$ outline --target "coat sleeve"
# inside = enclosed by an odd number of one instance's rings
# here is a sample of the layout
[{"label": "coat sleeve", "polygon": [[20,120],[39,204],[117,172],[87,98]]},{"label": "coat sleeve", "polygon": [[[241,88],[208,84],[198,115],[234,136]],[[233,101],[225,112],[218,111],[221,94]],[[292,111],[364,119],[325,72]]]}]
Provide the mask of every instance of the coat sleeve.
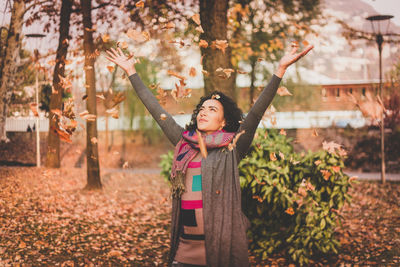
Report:
[{"label": "coat sleeve", "polygon": [[239,158],[239,160],[243,158],[246,154],[251,144],[254,137],[255,132],[262,117],[264,113],[272,101],[277,91],[279,85],[282,79],[274,75],[273,75],[267,86],[263,90],[259,97],[250,110],[247,115],[240,127],[238,133],[245,129],[245,133],[241,135],[236,144],[236,147]]},{"label": "coat sleeve", "polygon": [[[177,144],[180,139],[183,128],[177,124],[170,114],[163,109],[155,97],[147,87],[143,83],[137,73],[136,73],[128,77],[131,83],[137,94],[145,106],[152,116],[156,121],[161,128],[164,133],[174,146]],[[166,114],[166,119],[164,120],[161,119],[161,114]]]}]

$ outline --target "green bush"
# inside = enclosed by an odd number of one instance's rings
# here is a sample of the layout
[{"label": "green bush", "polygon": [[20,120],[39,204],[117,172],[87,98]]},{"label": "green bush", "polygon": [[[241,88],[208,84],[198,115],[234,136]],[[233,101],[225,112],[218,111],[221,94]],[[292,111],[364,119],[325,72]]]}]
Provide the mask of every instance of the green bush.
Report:
[{"label": "green bush", "polygon": [[[311,256],[332,253],[338,253],[339,242],[335,239],[334,232],[339,217],[338,212],[346,201],[350,201],[348,190],[350,186],[350,178],[342,172],[344,165],[340,150],[334,148],[329,152],[322,150],[315,153],[310,152],[298,154],[294,152],[291,139],[275,130],[264,130],[258,129],[252,145],[247,156],[239,163],[240,182],[242,190],[242,205],[244,212],[252,223],[248,233],[250,241],[250,249],[263,260],[267,259],[270,255],[280,252],[286,253],[293,261],[301,265],[308,263]],[[161,165],[163,169],[162,175],[168,180],[172,158],[172,154],[164,155]]]}]

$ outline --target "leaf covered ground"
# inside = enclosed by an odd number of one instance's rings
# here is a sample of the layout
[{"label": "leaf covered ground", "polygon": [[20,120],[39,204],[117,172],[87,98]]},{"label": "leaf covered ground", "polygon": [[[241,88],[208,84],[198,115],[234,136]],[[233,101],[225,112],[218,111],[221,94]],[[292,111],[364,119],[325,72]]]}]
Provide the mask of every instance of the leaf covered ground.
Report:
[{"label": "leaf covered ground", "polygon": [[[11,168],[0,168],[0,266],[12,266],[21,263],[31,266],[124,266],[165,266],[169,245],[170,202],[168,184],[158,175],[123,172],[119,173],[102,173],[103,191],[82,191],[86,183],[86,173],[84,169],[41,169],[25,167]],[[339,239],[343,244],[339,254],[317,258],[310,265],[321,265],[342,263],[346,265],[400,265],[400,184],[387,183],[386,185],[370,182],[361,182],[352,189],[353,202],[342,210],[343,226],[337,229]],[[277,254],[266,262],[259,262],[252,254],[251,259],[254,266],[277,265],[288,265],[292,262]]]}]

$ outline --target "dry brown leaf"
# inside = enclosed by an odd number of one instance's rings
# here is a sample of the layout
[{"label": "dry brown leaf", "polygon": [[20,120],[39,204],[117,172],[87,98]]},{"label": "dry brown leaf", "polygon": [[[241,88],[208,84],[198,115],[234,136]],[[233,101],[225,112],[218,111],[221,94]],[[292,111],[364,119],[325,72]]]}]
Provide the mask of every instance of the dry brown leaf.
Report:
[{"label": "dry brown leaf", "polygon": [[33,113],[35,117],[38,117],[39,116],[37,108],[37,105],[38,107],[37,103],[30,103],[29,105],[31,110]]},{"label": "dry brown leaf", "polygon": [[285,130],[283,129],[281,129],[280,132],[281,135],[285,135],[286,137],[287,134]]},{"label": "dry brown leaf", "polygon": [[194,77],[196,76],[196,69],[193,67],[191,67],[189,72],[189,76]]},{"label": "dry brown leaf", "polygon": [[248,72],[240,70],[237,70],[237,73],[240,74],[247,74]]},{"label": "dry brown leaf", "polygon": [[199,43],[199,47],[206,48],[208,47],[208,45],[207,41],[206,41],[202,39],[200,39]]},{"label": "dry brown leaf", "polygon": [[318,133],[316,129],[313,129],[312,137],[313,135],[313,137],[317,137],[318,135]]},{"label": "dry brown leaf", "polygon": [[320,170],[324,177],[322,177],[326,180],[329,180],[329,178],[331,175],[331,173],[327,170]]},{"label": "dry brown leaf", "polygon": [[195,30],[201,33],[204,33],[204,31],[201,25],[200,25],[196,27]]},{"label": "dry brown leaf", "polygon": [[103,36],[102,34],[102,40],[105,44],[106,43],[110,40],[110,36],[108,34],[104,34]]},{"label": "dry brown leaf", "polygon": [[198,25],[202,24],[201,23],[200,19],[200,15],[199,14],[195,14],[190,18]]},{"label": "dry brown leaf", "polygon": [[235,148],[233,147],[236,147],[236,144],[241,135],[243,135],[245,132],[245,130],[240,131],[242,132],[237,133],[230,144],[228,144],[228,148],[230,152],[231,151]]},{"label": "dry brown leaf", "polygon": [[144,8],[144,2],[142,1],[137,2],[135,5],[137,8]]},{"label": "dry brown leaf", "polygon": [[97,138],[96,137],[92,137],[91,140],[92,145],[93,144],[97,144],[98,142]]},{"label": "dry brown leaf", "polygon": [[164,121],[165,120],[167,119],[167,115],[163,113],[160,115],[160,119]]},{"label": "dry brown leaf", "polygon": [[178,73],[175,72],[171,70],[168,70],[167,73],[169,75],[176,77],[181,80],[186,80],[186,77],[183,76],[178,74]]},{"label": "dry brown leaf", "polygon": [[220,50],[224,53],[225,53],[225,50],[228,46],[227,40],[216,40],[215,43],[215,47]]},{"label": "dry brown leaf", "polygon": [[332,170],[337,173],[338,171],[339,173],[341,169],[340,166],[332,166]]},{"label": "dry brown leaf", "polygon": [[107,66],[108,71],[111,73],[113,73],[115,68],[114,66]]},{"label": "dry brown leaf", "polygon": [[282,86],[283,87],[279,87],[277,91],[278,95],[283,96],[292,96],[292,95],[288,90],[287,88]]},{"label": "dry brown leaf", "polygon": [[207,150],[205,143],[200,132],[196,128],[196,132],[198,136],[198,138],[199,146],[201,154],[204,158],[207,158],[208,153]]},{"label": "dry brown leaf", "polygon": [[202,70],[202,72],[205,77],[209,76],[209,72],[205,70]]},{"label": "dry brown leaf", "polygon": [[285,158],[284,154],[280,151],[279,150],[279,155],[282,160],[286,159]]},{"label": "dry brown leaf", "polygon": [[309,46],[309,42],[305,40],[302,41],[303,46],[305,46],[305,47]]},{"label": "dry brown leaf", "polygon": [[277,159],[276,154],[273,152],[271,152],[269,156],[271,161],[276,161]]}]

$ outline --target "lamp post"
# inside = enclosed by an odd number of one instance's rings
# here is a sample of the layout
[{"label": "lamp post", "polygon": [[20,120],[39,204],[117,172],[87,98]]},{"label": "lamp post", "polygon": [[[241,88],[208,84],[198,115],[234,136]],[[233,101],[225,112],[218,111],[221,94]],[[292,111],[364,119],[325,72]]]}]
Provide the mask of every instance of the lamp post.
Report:
[{"label": "lamp post", "polygon": [[[381,22],[387,21],[386,34],[390,24],[390,19],[394,17],[391,15],[376,15],[374,16],[370,16],[365,18],[371,22],[372,29],[375,36],[376,42],[378,46],[379,58],[379,95],[382,102],[383,100],[382,75],[382,47],[384,40],[383,35],[386,35],[381,32]],[[382,107],[382,111],[380,115],[380,121],[381,143],[381,183],[385,183],[386,180],[385,175],[385,164],[384,141],[384,118],[383,114],[384,110]]]},{"label": "lamp post", "polygon": [[[38,115],[36,121],[36,166],[39,167],[41,166],[40,151],[40,125],[39,104],[39,89],[38,74],[39,68],[36,68],[35,88],[36,102],[38,110]],[[37,42],[34,46],[34,51],[33,49],[34,55],[34,60],[36,67],[39,63],[39,53],[38,46]],[[36,38],[36,41],[37,40],[42,38],[46,36],[43,34],[26,34],[25,37],[32,38]]]}]

